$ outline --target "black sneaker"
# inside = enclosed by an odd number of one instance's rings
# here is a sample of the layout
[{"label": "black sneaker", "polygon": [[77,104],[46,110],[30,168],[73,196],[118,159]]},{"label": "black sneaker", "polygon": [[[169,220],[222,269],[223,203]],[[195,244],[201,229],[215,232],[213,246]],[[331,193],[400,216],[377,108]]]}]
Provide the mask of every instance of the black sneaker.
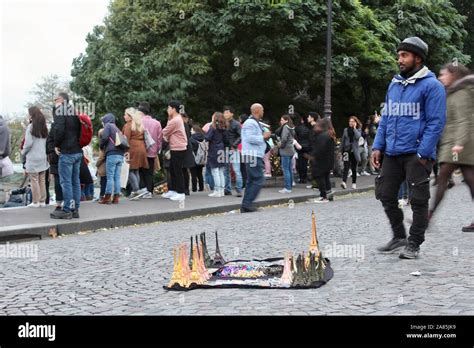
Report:
[{"label": "black sneaker", "polygon": [[80,211],[76,210],[72,212],[72,218],[80,218],[79,212]]},{"label": "black sneaker", "polygon": [[240,192],[238,191],[236,195],[238,197],[242,197],[243,195],[241,191]]},{"label": "black sneaker", "polygon": [[378,251],[382,253],[392,253],[406,246],[408,241],[404,238],[394,238],[385,245],[377,248]]},{"label": "black sneaker", "polygon": [[474,232],[474,222],[473,222],[468,226],[464,226],[462,229],[463,232]]},{"label": "black sneaker", "polygon": [[225,196],[232,196],[232,192],[228,191],[225,191],[224,195],[225,193]]},{"label": "black sneaker", "polygon": [[256,212],[258,211],[258,208],[252,207],[251,208],[241,207],[240,210],[241,213],[245,213]]},{"label": "black sneaker", "polygon": [[67,212],[63,210],[58,210],[60,211],[54,211],[54,212],[50,214],[50,217],[54,219],[72,219],[73,215],[71,212]]},{"label": "black sneaker", "polygon": [[420,248],[414,243],[412,242],[411,241],[399,255],[399,258],[402,259],[416,259],[418,256]]}]

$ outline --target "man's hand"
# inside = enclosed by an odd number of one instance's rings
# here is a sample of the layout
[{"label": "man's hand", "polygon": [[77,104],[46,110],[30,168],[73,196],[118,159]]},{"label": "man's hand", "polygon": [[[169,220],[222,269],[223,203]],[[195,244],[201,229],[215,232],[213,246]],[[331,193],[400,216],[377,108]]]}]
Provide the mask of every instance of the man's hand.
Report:
[{"label": "man's hand", "polygon": [[54,147],[56,148],[54,149],[56,154],[57,154],[59,157],[61,153],[59,148],[58,147]]},{"label": "man's hand", "polygon": [[453,154],[454,153],[458,154],[460,153],[464,150],[464,146],[455,145],[451,150]]},{"label": "man's hand", "polygon": [[381,151],[377,150],[373,150],[370,160],[373,167],[377,169],[379,169],[380,168],[381,154],[382,156]]},{"label": "man's hand", "polygon": [[267,140],[271,137],[271,132],[269,131],[265,132],[263,134],[264,139]]},{"label": "man's hand", "polygon": [[424,166],[426,167],[427,163],[427,159],[425,158],[418,158],[419,162]]}]

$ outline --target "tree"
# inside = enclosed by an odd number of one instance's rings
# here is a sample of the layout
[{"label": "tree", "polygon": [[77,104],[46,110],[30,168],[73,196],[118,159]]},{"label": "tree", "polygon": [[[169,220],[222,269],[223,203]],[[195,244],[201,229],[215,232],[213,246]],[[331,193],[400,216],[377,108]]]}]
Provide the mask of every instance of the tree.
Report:
[{"label": "tree", "polygon": [[[265,117],[276,123],[281,114],[296,111],[303,113],[312,110],[321,111],[324,87],[326,28],[326,3],[321,1],[212,1],[186,2],[144,0],[138,1],[114,0],[109,7],[109,15],[102,26],[98,26],[87,36],[88,48],[73,63],[71,88],[77,93],[94,102],[99,113],[111,112],[121,116],[124,108],[142,100],[148,100],[157,114],[163,117],[167,100],[181,99],[192,118],[206,123],[214,110],[220,110],[223,105],[231,104],[240,112],[248,112],[249,104],[259,101],[265,106]],[[374,6],[375,1],[334,0],[333,12],[333,119],[339,128],[346,123],[346,117],[351,114],[368,115],[383,101],[386,88],[396,69],[396,46],[404,35],[419,33],[432,46],[430,59],[436,63],[458,57],[461,61],[470,59],[460,51],[466,34],[463,28],[463,19],[448,1],[423,1],[418,7],[405,1],[377,1],[382,5],[379,9]],[[402,22],[398,22],[398,9],[407,13]]]},{"label": "tree", "polygon": [[[71,95],[71,91],[69,86],[69,82],[63,80],[57,75],[53,74],[42,77],[39,82],[35,84],[34,88],[29,93],[33,96],[33,101],[26,104],[27,108],[34,105],[39,107],[45,116],[48,121],[52,120],[52,110],[53,100],[56,95],[60,92],[65,92]],[[72,98],[72,95],[69,96]]]}]

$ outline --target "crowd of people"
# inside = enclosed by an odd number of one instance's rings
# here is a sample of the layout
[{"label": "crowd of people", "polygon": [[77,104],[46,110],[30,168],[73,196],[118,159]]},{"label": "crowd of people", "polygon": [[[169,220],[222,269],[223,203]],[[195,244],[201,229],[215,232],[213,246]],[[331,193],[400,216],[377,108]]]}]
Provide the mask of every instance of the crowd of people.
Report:
[{"label": "crowd of people", "polygon": [[[44,115],[37,106],[28,108],[29,120],[21,150],[25,170],[30,180],[33,208],[47,206],[49,199],[49,178],[53,176],[56,206],[50,217],[61,219],[79,218],[80,201],[94,199],[94,177],[100,185],[98,204],[119,204],[124,188],[129,187],[129,200],[150,199],[154,194],[154,173],[161,168],[166,173],[167,191],[160,197],[174,201],[183,201],[191,192],[210,190],[209,197],[218,198],[235,194],[242,198],[241,213],[256,211],[255,201],[266,179],[272,176],[271,155],[279,155],[284,181],[280,194],[290,194],[297,182],[319,190],[320,196],[316,203],[330,202],[332,192],[331,173],[336,174],[341,159],[341,189],[347,189],[347,179],[351,178],[352,189],[356,189],[358,176],[376,175],[376,196],[382,203],[393,230],[394,238],[379,250],[383,253],[406,247],[400,257],[415,258],[424,239],[424,233],[447,189],[454,171],[460,170],[474,198],[474,122],[473,118],[474,76],[461,64],[447,64],[441,69],[439,79],[423,64],[429,48],[420,38],[412,37],[403,41],[398,48],[399,73],[391,82],[381,115],[375,113],[363,124],[357,116],[350,116],[339,144],[330,118],[321,117],[316,111],[306,115],[292,114],[281,115],[278,128],[272,133],[270,123],[263,120],[264,108],[259,102],[250,106],[250,113],[234,117],[235,110],[230,106],[214,112],[209,122],[202,125],[190,119],[179,100],[168,102],[166,127],[151,116],[150,104],[146,101],[125,109],[123,117],[124,126],[120,129],[115,115],[108,113],[101,118],[102,127],[98,131],[99,155],[94,167],[91,145],[92,124],[88,116],[72,112],[68,95],[60,92],[54,100],[53,119],[49,132]],[[0,161],[9,156],[8,128],[0,117]],[[410,235],[407,240],[400,204],[410,204],[414,212]],[[437,190],[432,208],[428,208],[430,173],[435,170]],[[473,231],[472,223],[462,230]]]}]

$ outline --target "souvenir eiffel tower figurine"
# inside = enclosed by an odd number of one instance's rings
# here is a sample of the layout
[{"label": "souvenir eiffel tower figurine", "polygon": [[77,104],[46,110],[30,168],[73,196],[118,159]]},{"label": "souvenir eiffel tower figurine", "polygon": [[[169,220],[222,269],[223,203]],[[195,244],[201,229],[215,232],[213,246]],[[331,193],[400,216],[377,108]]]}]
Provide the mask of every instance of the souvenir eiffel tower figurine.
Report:
[{"label": "souvenir eiffel tower figurine", "polygon": [[189,285],[193,284],[197,284],[198,285],[203,283],[202,277],[199,273],[198,268],[198,256],[196,244],[193,248],[193,250],[192,257],[193,261],[190,278],[189,283]]},{"label": "souvenir eiffel tower figurine", "polygon": [[308,269],[308,285],[310,285],[315,282],[319,280],[320,280],[319,274],[317,272],[318,257],[314,254],[309,253],[310,255],[310,261]]},{"label": "souvenir eiffel tower figurine", "polygon": [[314,254],[319,255],[319,249],[317,237],[316,226],[315,215],[313,210],[312,215],[312,229],[311,242],[309,247],[309,251]]},{"label": "souvenir eiffel tower figurine", "polygon": [[186,244],[182,244],[180,247],[180,252],[181,256],[180,258],[181,278],[185,288],[189,286],[189,280],[191,272],[189,267],[188,260],[188,255],[186,249]]},{"label": "souvenir eiffel tower figurine", "polygon": [[216,250],[214,258],[212,262],[212,266],[217,266],[219,267],[224,265],[225,263],[225,261],[222,255],[221,254],[218,242],[218,238],[217,231],[215,231],[216,241]]},{"label": "souvenir eiffel tower figurine", "polygon": [[204,262],[203,251],[203,244],[201,240],[201,244],[199,256],[199,269],[201,274],[205,280],[206,282],[211,276],[207,270],[207,269]]},{"label": "souvenir eiffel tower figurine", "polygon": [[204,261],[206,268],[210,267],[212,264],[212,262],[210,256],[208,252],[205,233],[204,231],[200,236],[201,238],[203,251]]},{"label": "souvenir eiffel tower figurine", "polygon": [[193,243],[193,237],[191,236],[190,238],[191,242],[190,246],[189,261],[189,266],[191,269],[192,265],[192,259]]},{"label": "souvenir eiffel tower figurine", "polygon": [[173,249],[173,262],[174,260],[173,267],[173,271],[170,282],[169,281],[168,287],[170,288],[177,284],[181,286],[184,286],[182,280],[181,275],[180,256],[179,247],[175,249]]},{"label": "souvenir eiffel tower figurine", "polygon": [[292,253],[288,252],[285,255],[284,264],[284,268],[283,273],[280,279],[280,284],[284,286],[291,286],[292,280],[293,280],[292,269],[291,258],[291,254]]},{"label": "souvenir eiffel tower figurine", "polygon": [[292,286],[303,286],[305,285],[304,276],[304,256],[303,254],[303,258],[301,254],[297,256],[296,263],[296,273],[293,278]]}]

